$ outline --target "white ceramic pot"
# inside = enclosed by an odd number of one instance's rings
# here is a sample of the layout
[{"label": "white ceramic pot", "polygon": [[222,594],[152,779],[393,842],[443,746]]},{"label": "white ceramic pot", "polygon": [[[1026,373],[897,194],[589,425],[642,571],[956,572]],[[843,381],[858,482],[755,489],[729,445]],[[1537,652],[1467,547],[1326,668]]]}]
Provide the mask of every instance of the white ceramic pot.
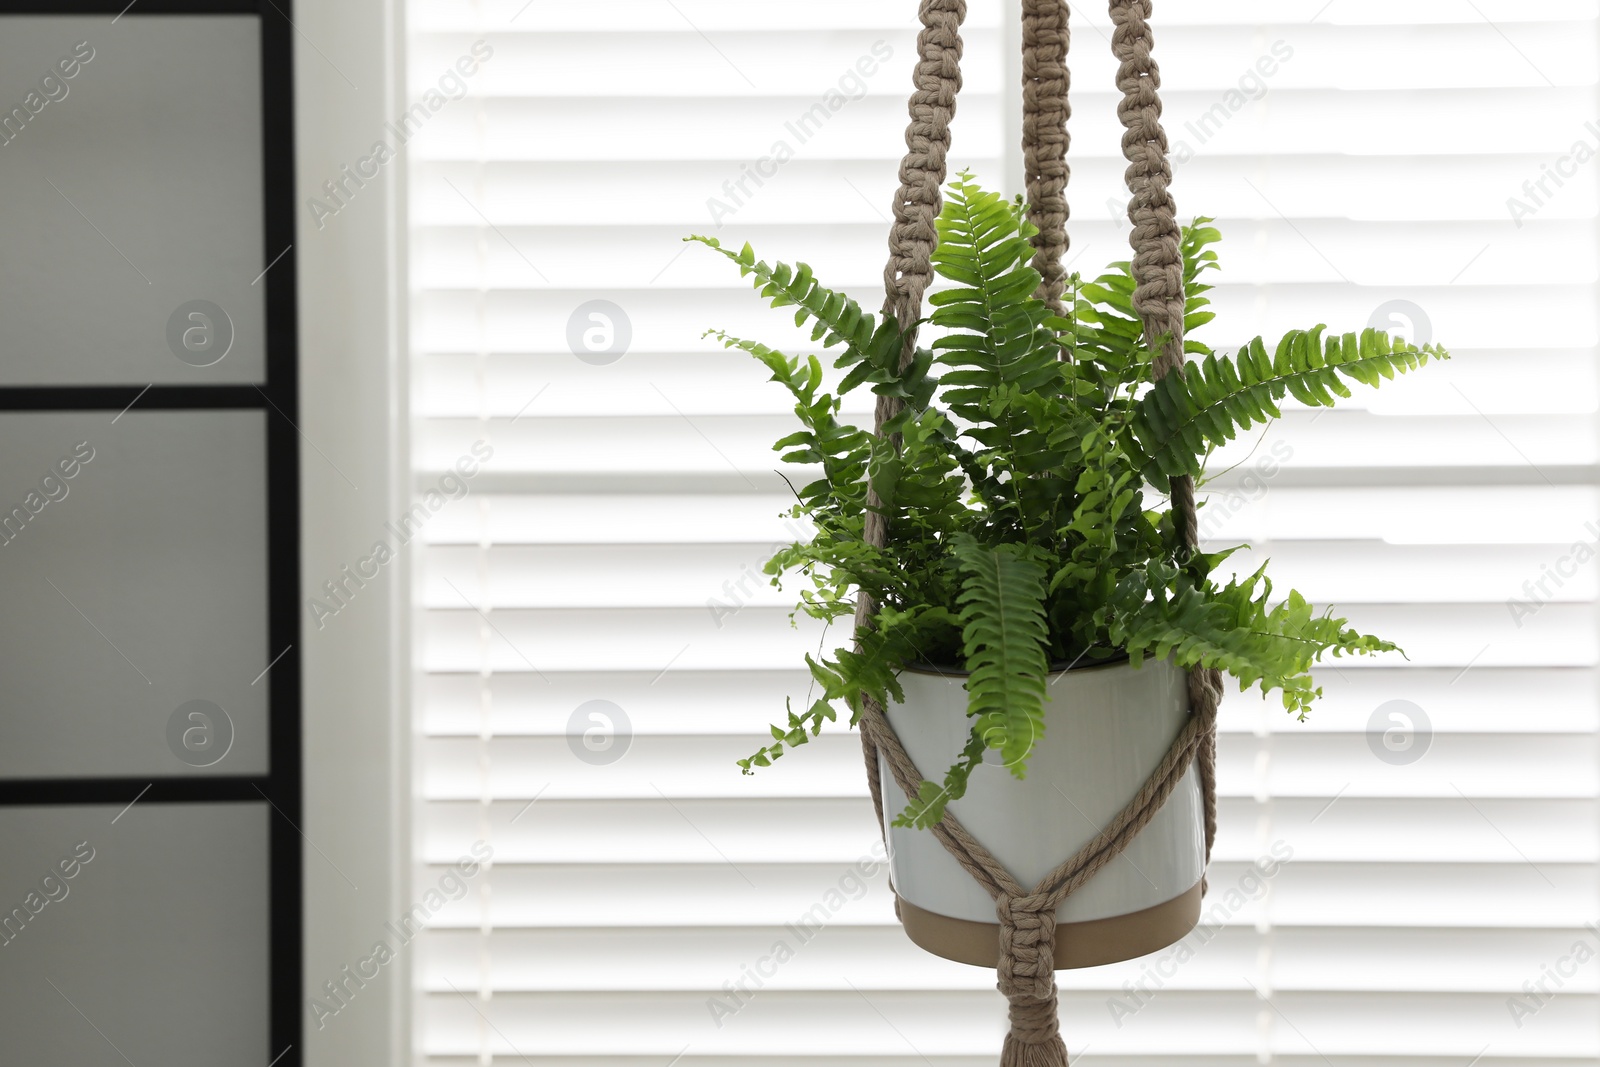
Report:
[{"label": "white ceramic pot", "polygon": [[[1138,670],[1125,663],[1060,672],[1049,679],[1044,735],[1028,760],[1026,778],[1016,779],[994,753],[972,773],[966,795],[948,806],[968,830],[1028,889],[1098,834],[1142,787],[1189,716],[1186,675],[1170,663],[1147,661]],[[1156,816],[1125,851],[1058,907],[1058,922],[1100,930],[1121,929],[1111,941],[1068,963],[1058,951],[1058,966],[1078,966],[1127,958],[1165,946],[1189,931],[1197,917],[1205,856],[1201,795],[1192,767]],[[923,927],[934,917],[994,925],[995,907],[985,890],[949,855],[930,830],[889,827],[890,871],[898,897],[920,911]],[[899,677],[907,700],[885,709],[901,743],[926,778],[940,780],[967,740],[970,726],[963,677],[907,669]],[[885,815],[891,818],[903,810],[907,799],[880,758]],[[908,933],[931,951],[957,959],[969,954],[925,942],[903,911]],[[1148,924],[1116,922],[1137,912],[1161,918]]]}]

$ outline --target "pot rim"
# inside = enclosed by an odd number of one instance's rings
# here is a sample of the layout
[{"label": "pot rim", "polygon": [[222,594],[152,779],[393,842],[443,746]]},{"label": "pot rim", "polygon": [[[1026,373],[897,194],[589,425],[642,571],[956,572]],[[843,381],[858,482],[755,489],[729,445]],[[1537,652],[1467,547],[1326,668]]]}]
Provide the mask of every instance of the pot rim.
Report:
[{"label": "pot rim", "polygon": [[[1080,666],[1051,664],[1048,671],[1050,676],[1072,673],[1083,673],[1129,666],[1131,662],[1130,658],[1124,650],[1118,658]],[[910,673],[929,676],[952,678],[968,678],[971,672],[962,669],[942,668],[930,664],[912,663],[902,667],[900,673]]]}]

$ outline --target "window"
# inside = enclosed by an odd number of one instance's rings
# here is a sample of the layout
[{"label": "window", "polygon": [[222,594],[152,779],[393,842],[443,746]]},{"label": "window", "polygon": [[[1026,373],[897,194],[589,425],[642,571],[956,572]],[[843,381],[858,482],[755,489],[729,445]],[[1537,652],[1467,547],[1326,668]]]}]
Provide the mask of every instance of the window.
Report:
[{"label": "window", "polygon": [[[924,956],[896,929],[881,868],[858,900],[853,869],[876,844],[856,739],[839,731],[755,778],[733,768],[807,680],[795,667],[818,633],[788,626],[789,599],[758,580],[786,493],[769,450],[789,410],[753,363],[699,339],[707,326],[779,341],[782,331],[725,264],[679,241],[691,231],[750,241],[768,258],[800,259],[874,307],[914,49],[911,3],[418,3],[409,30],[412,97],[437,86],[480,39],[493,51],[409,148],[416,484],[448,498],[426,527],[418,600],[419,893],[480,841],[493,859],[424,934],[415,1014],[418,1062],[969,1064],[993,1062],[1005,1016],[991,973]],[[1204,529],[1215,544],[1249,541],[1241,567],[1271,554],[1284,580],[1408,648],[1410,659],[1336,665],[1320,673],[1328,697],[1306,725],[1236,690],[1223,704],[1222,824],[1205,927],[1183,952],[1060,976],[1068,1048],[1125,1064],[1260,1063],[1578,1063],[1600,1054],[1596,864],[1595,493],[1595,4],[1232,2],[1157,6],[1157,38],[1180,209],[1217,216],[1226,238],[1211,342],[1221,348],[1327,317],[1342,330],[1383,324],[1451,347],[1451,363],[1322,415],[1294,409],[1262,439],[1216,459]],[[1128,253],[1105,11],[1074,12],[1071,267],[1091,274]],[[1015,189],[1011,4],[972,2],[952,164]],[[828,925],[812,938],[786,924],[836,898]],[[782,939],[797,951],[781,968],[760,963]]]}]

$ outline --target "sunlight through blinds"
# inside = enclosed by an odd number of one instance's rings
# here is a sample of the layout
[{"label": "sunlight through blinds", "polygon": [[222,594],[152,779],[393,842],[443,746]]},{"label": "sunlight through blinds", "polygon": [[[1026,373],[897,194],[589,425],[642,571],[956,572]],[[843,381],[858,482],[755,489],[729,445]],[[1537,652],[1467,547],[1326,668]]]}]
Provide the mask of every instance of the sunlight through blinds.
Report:
[{"label": "sunlight through blinds", "polygon": [[[806,350],[717,257],[680,239],[699,231],[814,265],[818,276],[875,308],[914,51],[912,0],[789,4],[675,0],[412,0],[408,32],[411,93],[419,100],[480,40],[493,52],[409,143],[413,444],[418,499],[437,495],[416,572],[417,895],[481,840],[494,858],[421,937],[414,1009],[418,1064],[571,1067],[989,1067],[1005,1026],[994,974],[924,955],[895,926],[855,737],[838,731],[753,778],[734,767],[807,685],[800,659],[820,638],[757,573],[786,530],[771,444],[792,423],[787,400],[752,361],[700,338],[709,326]],[[1156,6],[1157,41],[1181,212],[1215,216],[1225,237],[1210,342],[1217,349],[1321,321],[1340,331],[1380,324],[1451,348],[1453,361],[1324,413],[1292,408],[1268,434],[1215,457],[1202,531],[1246,569],[1270,555],[1281,579],[1409,652],[1320,672],[1327,697],[1306,724],[1232,688],[1222,708],[1220,833],[1205,926],[1179,947],[1122,965],[1061,974],[1064,1031],[1078,1062],[1163,1067],[1593,1064],[1600,1052],[1596,639],[1596,398],[1597,16],[1595,2],[1222,0]],[[1092,275],[1129,253],[1105,5],[1074,12],[1071,268]],[[1015,78],[1008,2],[972,2],[952,162],[996,187],[1010,176],[1005,129]]]}]

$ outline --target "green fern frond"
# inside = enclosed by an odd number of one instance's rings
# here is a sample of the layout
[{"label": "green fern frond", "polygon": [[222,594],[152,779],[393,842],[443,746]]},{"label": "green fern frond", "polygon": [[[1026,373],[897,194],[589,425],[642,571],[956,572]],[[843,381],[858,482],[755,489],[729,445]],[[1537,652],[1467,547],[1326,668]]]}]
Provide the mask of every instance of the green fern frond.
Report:
[{"label": "green fern frond", "polygon": [[1448,359],[1448,353],[1434,345],[1416,346],[1373,329],[1323,338],[1324,325],[1308,331],[1294,330],[1285,335],[1271,356],[1258,336],[1231,358],[1213,356],[1186,366],[1182,374],[1168,374],[1135,404],[1128,447],[1138,456],[1146,478],[1164,492],[1173,476],[1199,476],[1205,452],[1232,440],[1239,431],[1282,416],[1277,403],[1289,394],[1307,405],[1329,407],[1352,394],[1342,377],[1372,386],[1423,365],[1431,358]]},{"label": "green fern frond", "polygon": [[[932,631],[955,624],[955,617],[941,606],[922,605],[903,611],[881,611],[878,627],[858,629],[855,635],[856,647],[836,649],[831,659],[819,660],[807,654],[806,663],[820,692],[804,713],[789,712],[786,725],[771,727],[773,742],[737,763],[744,773],[770,765],[788,749],[804,745],[820,734],[826,723],[837,720],[836,703],[843,702],[851,711],[850,724],[856,726],[867,696],[884,705],[905,698],[896,676],[902,665],[919,659]],[[863,545],[862,550],[882,552]]]},{"label": "green fern frond", "polygon": [[1272,586],[1263,569],[1218,589],[1201,589],[1179,569],[1154,565],[1130,572],[1119,584],[1113,599],[1116,610],[1109,627],[1113,640],[1126,647],[1135,666],[1147,655],[1159,660],[1171,659],[1180,667],[1200,666],[1222,670],[1237,679],[1242,691],[1258,684],[1263,693],[1280,689],[1285,708],[1303,718],[1322,690],[1313,686],[1310,669],[1325,654],[1366,654],[1398,650],[1394,644],[1350,629],[1343,618],[1315,614],[1311,605],[1295,590],[1276,607],[1268,607]]},{"label": "green fern frond", "polygon": [[996,749],[1016,777],[1024,776],[1023,763],[1044,731],[1043,707],[1048,666],[1047,645],[1048,635],[1044,606],[1048,572],[1018,545],[983,546],[970,537],[957,537],[951,546],[963,578],[959,600],[968,679],[969,715],[975,720],[974,729],[990,749]]},{"label": "green fern frond", "polygon": [[972,724],[967,745],[940,785],[925,780],[895,824],[925,828],[939,822],[946,805],[964,794],[969,775],[989,748],[997,751],[1014,776],[1024,777],[1026,760],[1044,732],[1044,712],[1048,667],[1048,636],[1045,612],[1046,570],[1016,545],[984,546],[966,534],[952,538],[952,552],[961,575],[960,618],[967,671],[968,714]]},{"label": "green fern frond", "polygon": [[1041,280],[1029,263],[1033,250],[1027,238],[1038,231],[1021,216],[1019,206],[973,184],[966,173],[949,185],[945,208],[936,222],[940,240],[931,257],[936,272],[956,286],[929,296],[933,324],[952,331],[933,343],[940,364],[953,369],[941,377],[944,401],[962,418],[972,418],[992,392],[1010,388],[1027,393],[1052,392],[1062,379],[1059,342],[1048,324],[1054,319],[1046,305],[1032,297]]},{"label": "green fern frond", "polygon": [[[1129,260],[1113,263],[1107,273],[1079,285],[1076,318],[1082,325],[1075,336],[1074,357],[1106,372],[1112,385],[1131,386],[1150,380],[1152,350],[1145,340],[1142,321],[1132,306],[1136,285]],[[1215,317],[1206,294],[1213,287],[1200,280],[1205,272],[1218,267],[1218,255],[1210,246],[1221,240],[1220,232],[1209,225],[1211,218],[1199,217],[1181,231],[1180,245],[1186,289],[1185,350],[1190,353],[1209,354],[1210,349],[1191,335]]]},{"label": "green fern frond", "polygon": [[854,502],[851,513],[858,515],[865,502],[865,487],[860,485],[870,457],[874,439],[870,431],[839,421],[841,403],[838,397],[822,391],[823,371],[818,357],[794,358],[763,344],[714,330],[706,332],[728,347],[750,353],[772,372],[772,380],[780,383],[796,398],[795,412],[803,428],[778,440],[773,447],[787,463],[822,466],[823,477],[797,491],[802,502],[823,498],[834,492]]},{"label": "green fern frond", "polygon": [[1029,264],[1033,251],[1027,238],[1038,231],[1023,217],[1021,206],[980,188],[965,174],[949,186],[945,207],[937,223],[940,241],[932,257],[935,270],[954,286],[931,295],[932,323],[949,331],[932,344],[939,364],[938,397],[961,427],[961,434],[978,445],[962,465],[984,505],[1021,532],[1048,526],[1060,502],[1059,472],[1071,461],[1070,450],[1054,431],[1061,412],[1060,397],[1073,393],[1073,365],[1063,362],[1063,336],[1076,328],[1072,320],[1057,317],[1034,295],[1040,276]]},{"label": "green fern frond", "polygon": [[770,266],[757,258],[748,242],[737,253],[723,246],[717,238],[694,234],[685,240],[698,242],[717,251],[739,266],[742,276],[753,277],[753,286],[775,308],[794,307],[797,327],[812,321],[811,341],[821,340],[825,348],[843,344],[848,350],[837,366],[852,365],[864,360],[882,363],[887,355],[899,356],[899,329],[892,320],[863,310],[856,301],[844,294],[823,286],[814,278],[811,267],[803,262],[793,266],[781,262]]},{"label": "green fern frond", "polygon": [[926,780],[921,782],[916,796],[908,798],[907,807],[893,819],[893,825],[923,829],[930,828],[941,820],[948,804],[964,795],[972,772],[981,762],[987,747],[983,738],[974,730],[957,759],[947,771],[942,784]]}]

